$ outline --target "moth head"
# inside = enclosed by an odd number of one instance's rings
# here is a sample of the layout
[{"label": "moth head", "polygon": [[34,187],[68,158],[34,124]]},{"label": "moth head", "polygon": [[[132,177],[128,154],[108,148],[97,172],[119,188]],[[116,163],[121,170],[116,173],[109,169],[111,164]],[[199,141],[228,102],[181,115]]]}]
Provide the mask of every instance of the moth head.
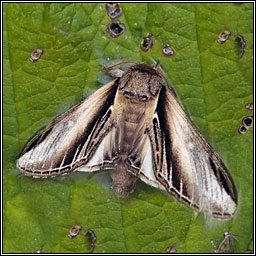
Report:
[{"label": "moth head", "polygon": [[131,99],[136,99],[140,101],[147,101],[153,99],[157,97],[161,88],[166,84],[164,79],[161,74],[156,68],[148,66],[144,64],[135,64],[128,69],[123,75],[120,79],[119,86],[119,91],[125,96]]}]

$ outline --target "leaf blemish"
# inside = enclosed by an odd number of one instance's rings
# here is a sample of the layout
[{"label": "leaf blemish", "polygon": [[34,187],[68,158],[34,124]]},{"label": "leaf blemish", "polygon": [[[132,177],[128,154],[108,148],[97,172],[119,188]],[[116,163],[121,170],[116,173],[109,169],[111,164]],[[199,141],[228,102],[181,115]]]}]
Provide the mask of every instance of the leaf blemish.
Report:
[{"label": "leaf blemish", "polygon": [[126,29],[125,25],[118,20],[115,20],[111,22],[108,26],[106,32],[110,34],[109,35],[113,38],[115,38],[119,36],[124,33]]}]

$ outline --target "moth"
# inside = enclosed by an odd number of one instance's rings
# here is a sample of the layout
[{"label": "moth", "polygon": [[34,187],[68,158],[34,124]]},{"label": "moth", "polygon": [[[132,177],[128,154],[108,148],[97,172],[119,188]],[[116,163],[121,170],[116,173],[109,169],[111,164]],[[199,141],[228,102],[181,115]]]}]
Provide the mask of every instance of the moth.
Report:
[{"label": "moth", "polygon": [[193,209],[215,217],[228,218],[234,214],[236,209],[236,191],[231,178],[223,162],[189,119],[180,105],[172,88],[168,86],[166,79],[158,68],[149,66],[142,63],[136,63],[124,71],[114,72],[120,76],[106,84],[76,105],[56,118],[45,128],[37,133],[33,139],[28,142],[17,161],[17,166],[23,174],[35,177],[52,177],[66,174],[75,171],[91,172],[111,169],[112,186],[117,195],[125,196],[134,191],[137,178],[152,186],[166,191]]}]

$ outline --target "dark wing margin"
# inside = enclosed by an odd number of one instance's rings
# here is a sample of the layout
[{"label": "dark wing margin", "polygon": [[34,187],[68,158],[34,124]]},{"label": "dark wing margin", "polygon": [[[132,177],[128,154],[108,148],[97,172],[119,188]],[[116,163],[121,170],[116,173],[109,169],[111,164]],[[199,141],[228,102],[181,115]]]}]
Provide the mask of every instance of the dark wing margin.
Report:
[{"label": "dark wing margin", "polygon": [[167,191],[173,195],[179,200],[188,205],[196,210],[201,211],[208,215],[221,218],[229,218],[235,213],[237,199],[235,187],[229,174],[224,164],[218,155],[207,142],[186,115],[184,111],[177,101],[175,96],[171,89],[167,87],[163,87],[160,93],[159,100],[156,112],[158,117],[154,124],[157,127],[154,129],[161,132],[154,132],[160,139],[163,135],[163,161],[161,170],[154,168],[156,179],[164,186]]},{"label": "dark wing margin", "polygon": [[56,118],[47,126],[36,134],[27,144],[17,161],[17,166],[24,174],[36,177],[41,177],[56,176],[71,172],[84,165],[92,158],[95,151],[106,135],[111,129],[113,125],[110,117],[112,112],[112,107],[118,86],[119,78],[108,83],[86,98]]}]

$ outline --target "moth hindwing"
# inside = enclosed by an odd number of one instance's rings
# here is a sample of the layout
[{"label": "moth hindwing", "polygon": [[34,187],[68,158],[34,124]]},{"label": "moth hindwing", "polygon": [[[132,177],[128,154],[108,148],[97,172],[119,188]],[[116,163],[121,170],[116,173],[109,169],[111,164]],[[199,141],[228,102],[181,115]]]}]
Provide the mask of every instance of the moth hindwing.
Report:
[{"label": "moth hindwing", "polygon": [[223,162],[191,122],[178,102],[173,90],[167,86],[166,82],[159,70],[144,64],[136,64],[131,67],[118,78],[107,84],[51,122],[46,128],[41,131],[26,145],[17,162],[17,166],[24,174],[36,177],[45,177],[61,175],[78,170],[88,172],[96,171],[102,169],[112,169],[113,189],[120,196],[124,196],[134,191],[137,178],[150,185],[166,191],[174,196],[179,200],[196,210],[215,217],[224,218],[232,217],[236,209],[236,194],[234,185]]}]

